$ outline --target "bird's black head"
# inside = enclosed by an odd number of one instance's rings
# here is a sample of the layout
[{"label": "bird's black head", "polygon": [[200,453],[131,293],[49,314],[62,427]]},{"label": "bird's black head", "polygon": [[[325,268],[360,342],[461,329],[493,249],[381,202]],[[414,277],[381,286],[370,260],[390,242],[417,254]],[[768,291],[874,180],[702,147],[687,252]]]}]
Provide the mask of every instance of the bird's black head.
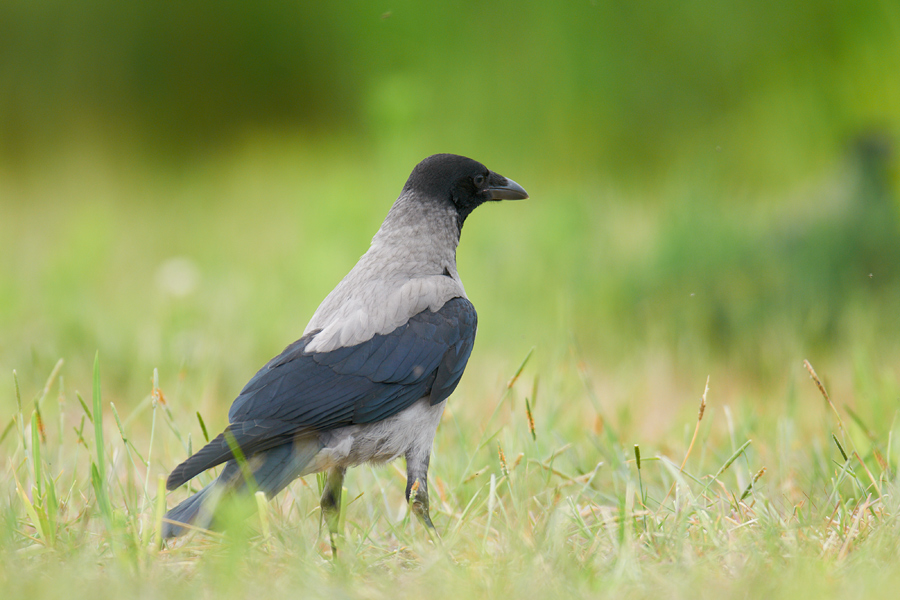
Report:
[{"label": "bird's black head", "polygon": [[477,207],[487,201],[528,199],[528,193],[515,182],[491,171],[482,164],[466,157],[450,154],[435,154],[421,161],[413,170],[403,189],[403,192],[414,192],[424,198],[433,198],[439,201],[449,201],[456,209],[458,216],[458,224],[460,229],[466,217]]}]

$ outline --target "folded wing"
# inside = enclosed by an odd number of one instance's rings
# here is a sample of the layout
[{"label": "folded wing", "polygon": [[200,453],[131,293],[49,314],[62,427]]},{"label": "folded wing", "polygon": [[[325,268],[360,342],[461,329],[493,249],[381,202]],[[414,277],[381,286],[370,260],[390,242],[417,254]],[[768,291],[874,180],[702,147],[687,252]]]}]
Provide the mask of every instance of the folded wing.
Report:
[{"label": "folded wing", "polygon": [[247,383],[229,411],[229,428],[171,472],[167,484],[172,490],[202,472],[234,457],[230,446],[237,443],[245,457],[284,444],[296,436],[354,424],[372,423],[388,418],[428,395],[432,404],[440,403],[454,391],[461,378],[473,346],[477,322],[476,310],[467,299],[458,297],[447,301],[438,311],[424,310],[391,332],[374,336],[368,341],[322,353],[307,353],[303,350],[316,333],[309,334],[292,344],[267,364]]}]

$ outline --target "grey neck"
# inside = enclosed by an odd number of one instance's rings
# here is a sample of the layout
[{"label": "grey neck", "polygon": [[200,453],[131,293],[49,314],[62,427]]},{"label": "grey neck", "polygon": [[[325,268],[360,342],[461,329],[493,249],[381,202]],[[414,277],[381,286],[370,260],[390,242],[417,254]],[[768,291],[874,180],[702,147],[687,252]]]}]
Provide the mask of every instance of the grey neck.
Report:
[{"label": "grey neck", "polygon": [[404,192],[393,205],[379,230],[374,236],[368,254],[385,258],[391,258],[423,272],[411,273],[420,276],[440,273],[445,266],[452,266],[455,271],[456,260],[456,251],[459,241],[459,228],[457,222],[457,212],[449,203],[445,205],[432,201],[422,201],[408,192]]}]

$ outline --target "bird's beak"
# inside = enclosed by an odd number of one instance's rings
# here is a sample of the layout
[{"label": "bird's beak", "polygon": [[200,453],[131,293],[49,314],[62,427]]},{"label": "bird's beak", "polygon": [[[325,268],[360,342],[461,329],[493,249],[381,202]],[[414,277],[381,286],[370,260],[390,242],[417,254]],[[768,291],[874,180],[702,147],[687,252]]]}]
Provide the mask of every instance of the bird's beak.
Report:
[{"label": "bird's beak", "polygon": [[514,181],[492,172],[490,179],[490,184],[489,189],[492,200],[516,200],[527,199],[529,196],[525,189]]}]

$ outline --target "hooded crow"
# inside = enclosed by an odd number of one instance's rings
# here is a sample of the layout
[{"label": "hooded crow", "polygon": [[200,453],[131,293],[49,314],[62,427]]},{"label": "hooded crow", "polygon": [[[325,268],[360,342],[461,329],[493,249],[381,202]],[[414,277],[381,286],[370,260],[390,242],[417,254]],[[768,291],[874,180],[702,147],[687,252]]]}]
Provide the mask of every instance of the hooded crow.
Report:
[{"label": "hooded crow", "polygon": [[447,399],[458,385],[473,347],[477,318],[457,272],[456,251],[464,221],[475,208],[487,201],[527,199],[524,188],[467,157],[441,153],[424,159],[414,169],[365,254],[318,307],[301,337],[254,374],[230,407],[228,428],[172,471],[167,480],[167,489],[172,491],[208,469],[225,463],[218,478],[168,512],[162,535],[175,538],[191,527],[216,527],[215,505],[219,497],[253,487],[271,498],[297,477],[327,470],[327,481],[320,504],[334,540],[340,509],[340,494],[346,468],[368,462],[385,463],[404,455],[407,469],[406,495],[413,511],[428,528],[434,529],[428,510],[427,473],[433,439]]}]

